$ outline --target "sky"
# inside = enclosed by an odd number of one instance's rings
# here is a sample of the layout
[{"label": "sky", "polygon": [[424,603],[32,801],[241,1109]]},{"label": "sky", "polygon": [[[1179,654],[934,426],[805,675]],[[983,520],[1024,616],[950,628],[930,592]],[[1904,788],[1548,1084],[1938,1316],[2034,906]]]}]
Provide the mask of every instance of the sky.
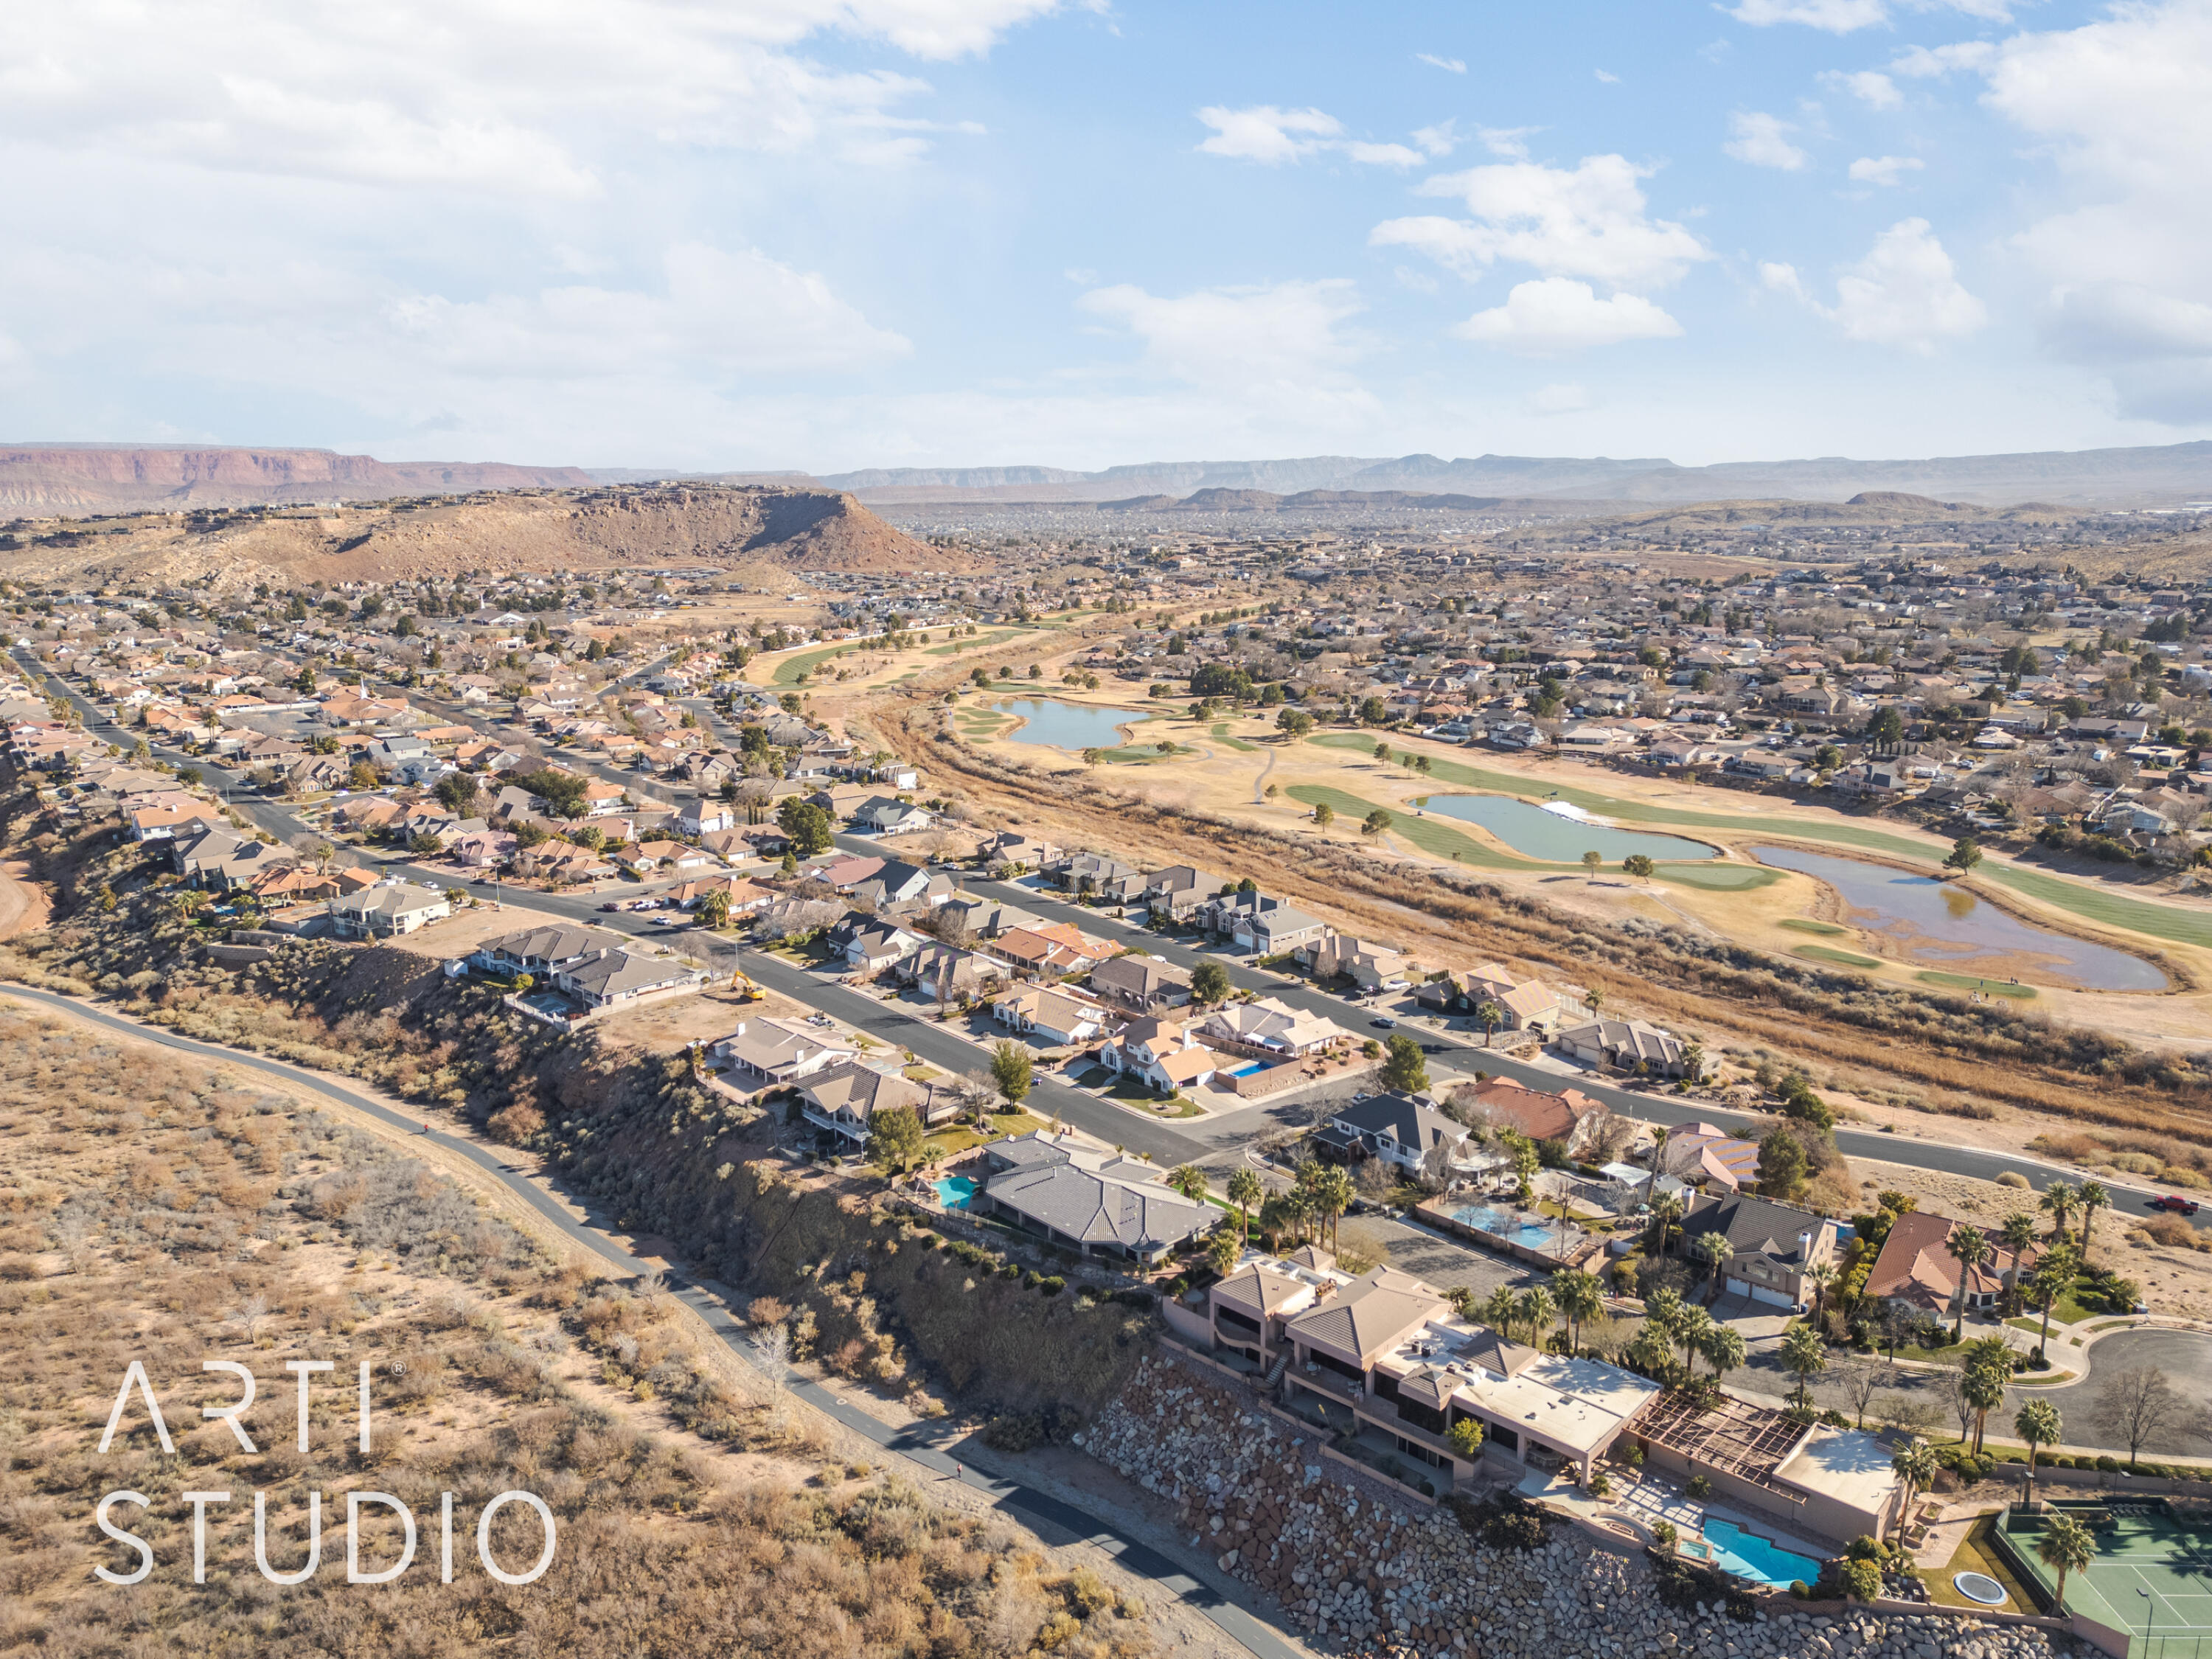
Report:
[{"label": "sky", "polygon": [[1833,454],[1886,458],[2174,442],[2212,434],[2211,0],[1480,0],[1393,4],[1087,0],[24,0],[0,40],[0,439],[322,446],[393,459],[727,469],[1119,463],[1338,454],[1665,456],[1685,465]]}]

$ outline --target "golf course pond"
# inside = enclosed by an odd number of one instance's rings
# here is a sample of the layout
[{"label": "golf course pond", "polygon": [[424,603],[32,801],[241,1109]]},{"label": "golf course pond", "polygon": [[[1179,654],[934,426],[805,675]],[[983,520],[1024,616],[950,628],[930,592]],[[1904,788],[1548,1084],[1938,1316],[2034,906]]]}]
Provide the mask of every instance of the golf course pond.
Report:
[{"label": "golf course pond", "polygon": [[1126,741],[1122,727],[1147,719],[1146,711],[1071,702],[1060,699],[1039,697],[1000,702],[992,706],[1018,719],[1022,724],[1006,735],[1004,741],[1079,750],[1088,748],[1114,748]]},{"label": "golf course pond", "polygon": [[1923,965],[1997,978],[2013,977],[2073,988],[2118,991],[2160,991],[2167,988],[2167,978],[2154,963],[2130,953],[2033,926],[1986,902],[1962,886],[1932,876],[1791,848],[1754,846],[1747,850],[1763,865],[1809,875],[1832,889],[1849,912],[1844,919],[1877,945]]},{"label": "golf course pond", "polygon": [[1516,852],[1529,858],[1569,865],[1579,862],[1585,852],[1596,851],[1606,863],[1613,864],[1639,853],[1657,860],[1709,860],[1720,856],[1714,846],[1670,835],[1620,830],[1590,821],[1571,809],[1564,812],[1510,796],[1486,794],[1433,795],[1419,804],[1425,811],[1478,824]]}]

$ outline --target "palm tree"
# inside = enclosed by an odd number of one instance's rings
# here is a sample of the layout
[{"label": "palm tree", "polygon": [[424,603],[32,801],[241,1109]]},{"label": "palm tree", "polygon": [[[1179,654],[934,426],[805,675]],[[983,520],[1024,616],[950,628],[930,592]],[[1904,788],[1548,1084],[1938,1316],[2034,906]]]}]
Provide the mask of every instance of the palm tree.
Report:
[{"label": "palm tree", "polygon": [[1557,1304],[1547,1288],[1540,1284],[1522,1293],[1516,1304],[1517,1315],[1528,1327],[1528,1346],[1541,1349],[1557,1317]]},{"label": "palm tree", "polygon": [[1711,1367],[1716,1383],[1729,1370],[1742,1365],[1747,1354],[1745,1340],[1740,1332],[1729,1325],[1715,1322],[1702,1339],[1698,1352]]},{"label": "palm tree", "polygon": [[2063,1421],[2058,1408],[2047,1399],[2032,1399],[2023,1405],[2014,1419],[2014,1430],[2028,1448],[2027,1498],[2033,1504],[2038,1450],[2041,1444],[2058,1444],[2063,1432]]},{"label": "palm tree", "polygon": [[1805,1407],[1808,1399],[1808,1379],[1826,1367],[1825,1349],[1816,1331],[1810,1325],[1793,1325],[1784,1335],[1780,1346],[1780,1358],[1784,1368],[1797,1377],[1797,1406]]},{"label": "palm tree", "polygon": [[1956,1299],[1956,1316],[1952,1339],[1954,1344],[1961,1340],[1968,1282],[1972,1271],[1989,1258],[1989,1245],[1984,1234],[1970,1225],[1960,1224],[1953,1228],[1943,1247],[1960,1264]]},{"label": "palm tree", "polygon": [[1257,1217],[1258,1226],[1271,1250],[1278,1248],[1280,1236],[1287,1231],[1295,1234],[1297,1224],[1294,1192],[1271,1194],[1261,1202]]},{"label": "palm tree", "polygon": [[1831,1286],[1837,1281],[1838,1274],[1835,1267],[1831,1262],[1823,1261],[1814,1264],[1807,1272],[1806,1278],[1813,1285],[1815,1292],[1814,1316],[1816,1327],[1825,1330],[1825,1303]]},{"label": "palm tree", "polygon": [[1508,1287],[1502,1285],[1493,1291],[1482,1304],[1480,1310],[1481,1322],[1490,1327],[1508,1340],[1511,1340],[1519,1310],[1514,1292]]},{"label": "palm tree", "polygon": [[1672,1340],[1672,1334],[1678,1327],[1686,1310],[1681,1298],[1670,1286],[1660,1285],[1645,1297],[1645,1310],[1648,1322],[1657,1328]]},{"label": "palm tree", "polygon": [[2047,1346],[2048,1330],[2052,1306],[2057,1297],[2072,1286],[2078,1267],[2070,1249],[2062,1246],[2051,1249],[2030,1280],[2030,1291],[2040,1306],[2042,1321],[2038,1348]]},{"label": "palm tree", "polygon": [[1972,1446],[1973,1454],[1979,1456],[1988,1412],[2002,1405],[2007,1382],[2007,1373],[1994,1365],[1984,1364],[1968,1366],[1964,1373],[1961,1385],[1966,1401],[1976,1413]]},{"label": "palm tree", "polygon": [[2081,1212],[2082,1233],[2080,1248],[2084,1263],[2088,1261],[2092,1227],[2096,1210],[2112,1206],[2112,1198],[2106,1188],[2097,1180],[2084,1182],[2077,1194],[2076,1200]]},{"label": "palm tree", "polygon": [[1570,1351],[1578,1352],[1581,1322],[1599,1314],[1603,1307],[1602,1285],[1595,1274],[1578,1269],[1562,1269],[1553,1274],[1550,1282],[1553,1297],[1569,1324]]},{"label": "palm tree", "polygon": [[1694,1358],[1701,1352],[1707,1339],[1718,1326],[1705,1308],[1692,1305],[1686,1308],[1672,1334],[1674,1342],[1682,1349],[1685,1376],[1694,1376]]},{"label": "palm tree", "polygon": [[1349,1173],[1341,1168],[1332,1167],[1322,1179],[1316,1194],[1321,1211],[1329,1225],[1332,1249],[1341,1244],[1339,1224],[1342,1214],[1349,1209],[1356,1195]]},{"label": "palm tree", "polygon": [[2069,1515],[2061,1512],[2050,1515],[2035,1547],[2039,1559],[2057,1573],[2056,1601],[2062,1613],[2064,1610],[2064,1589],[2069,1571],[2084,1569],[2096,1559],[2095,1540],[2087,1526]]},{"label": "palm tree", "polygon": [[1679,1196],[1672,1193],[1658,1195],[1650,1205],[1651,1214],[1659,1229],[1659,1239],[1656,1254],[1662,1256],[1666,1254],[1671,1232],[1685,1213],[1685,1205]]},{"label": "palm tree", "polygon": [[2016,1305],[2020,1276],[2026,1251],[2033,1247],[2036,1241],[2035,1224],[2032,1216],[2023,1211],[2015,1211],[2005,1218],[1999,1237],[2011,1255],[2004,1280],[2008,1303]]},{"label": "palm tree", "polygon": [[1474,1018],[1485,1030],[1485,1047],[1491,1046],[1496,1030],[1503,1022],[1503,1012],[1495,1002],[1486,1000],[1480,1003],[1474,1011]]},{"label": "palm tree", "polygon": [[1203,1170],[1193,1164],[1184,1164],[1171,1170],[1166,1178],[1166,1184],[1193,1202],[1203,1202],[1207,1189],[1207,1177]]},{"label": "palm tree", "polygon": [[1309,1238],[1309,1230],[1319,1212],[1318,1202],[1312,1188],[1302,1182],[1285,1195],[1285,1205],[1294,1226],[1294,1234],[1299,1243],[1319,1241]]},{"label": "palm tree", "polygon": [[1924,1442],[1916,1439],[1893,1456],[1893,1469],[1905,1484],[1905,1510],[1909,1513],[1917,1493],[1931,1486],[1939,1468],[1933,1449]]},{"label": "palm tree", "polygon": [[2053,1218],[2054,1229],[2052,1237],[2062,1243],[2066,1241],[2068,1219],[2077,1201],[2075,1190],[2065,1182],[2054,1182],[2039,1200],[2039,1208]]},{"label": "palm tree", "polygon": [[1249,1211],[1264,1199],[1265,1188],[1256,1173],[1248,1167],[1239,1166],[1230,1176],[1225,1187],[1228,1198],[1237,1207],[1241,1230],[1249,1236]]},{"label": "palm tree", "polygon": [[1711,1272],[1711,1288],[1717,1294],[1723,1266],[1734,1252],[1724,1233],[1717,1230],[1700,1235],[1692,1246],[1693,1252],[1706,1262]]}]

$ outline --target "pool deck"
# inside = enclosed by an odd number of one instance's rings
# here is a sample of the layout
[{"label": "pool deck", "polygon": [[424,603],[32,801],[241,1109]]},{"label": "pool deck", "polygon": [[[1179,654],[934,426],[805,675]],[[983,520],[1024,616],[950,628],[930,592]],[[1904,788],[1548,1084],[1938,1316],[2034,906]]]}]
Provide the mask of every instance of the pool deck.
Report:
[{"label": "pool deck", "polygon": [[1608,1464],[1603,1469],[1614,1488],[1613,1496],[1601,1500],[1591,1498],[1566,1476],[1549,1476],[1534,1470],[1516,1487],[1522,1496],[1552,1504],[1591,1520],[1608,1515],[1628,1521],[1647,1535],[1661,1520],[1672,1523],[1682,1538],[1704,1538],[1707,1520],[1725,1522],[1750,1534],[1818,1562],[1836,1553],[1832,1546],[1811,1540],[1774,1524],[1771,1520],[1719,1504],[1692,1500],[1672,1482]]}]

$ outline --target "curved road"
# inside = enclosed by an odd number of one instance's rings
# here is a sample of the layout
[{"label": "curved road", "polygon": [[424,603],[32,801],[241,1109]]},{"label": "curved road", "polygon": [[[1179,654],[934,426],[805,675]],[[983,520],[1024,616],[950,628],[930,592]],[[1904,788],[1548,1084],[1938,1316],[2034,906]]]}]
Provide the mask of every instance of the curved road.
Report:
[{"label": "curved road", "polygon": [[[2125,1450],[2128,1440],[2113,1395],[2118,1374],[2136,1367],[2155,1367],[2165,1373],[2176,1397],[2167,1424],[2143,1441],[2142,1451],[2154,1455],[2203,1458],[2212,1447],[2212,1335],[2195,1331],[2152,1328],[2112,1333],[2092,1342],[2086,1350],[2088,1368],[2082,1378],[2062,1387],[2010,1389],[2007,1400],[2013,1409],[2029,1398],[2046,1399],[2061,1410],[2066,1445]],[[2055,1328],[2053,1354],[2060,1352]]]},{"label": "curved road", "polygon": [[[926,1423],[896,1431],[808,1380],[787,1384],[793,1394],[877,1443],[945,1478],[954,1478],[993,1495],[1003,1506],[1114,1555],[1122,1567],[1202,1612],[1230,1638],[1262,1659],[1297,1659],[1297,1650],[1248,1608],[1189,1574],[1113,1523],[1028,1486],[985,1477],[947,1453],[964,1431]],[[399,1130],[418,1132],[422,1123],[308,1069],[145,1025],[68,997],[10,984],[0,984],[0,995],[57,1010],[140,1041],[283,1079]],[[598,1229],[576,1219],[532,1182],[471,1141],[440,1135],[440,1144],[464,1157],[526,1201],[543,1219],[622,1272],[643,1277],[659,1268],[628,1253]],[[756,1360],[750,1340],[713,1284],[671,1274],[671,1288],[735,1352],[750,1362]]]}]

